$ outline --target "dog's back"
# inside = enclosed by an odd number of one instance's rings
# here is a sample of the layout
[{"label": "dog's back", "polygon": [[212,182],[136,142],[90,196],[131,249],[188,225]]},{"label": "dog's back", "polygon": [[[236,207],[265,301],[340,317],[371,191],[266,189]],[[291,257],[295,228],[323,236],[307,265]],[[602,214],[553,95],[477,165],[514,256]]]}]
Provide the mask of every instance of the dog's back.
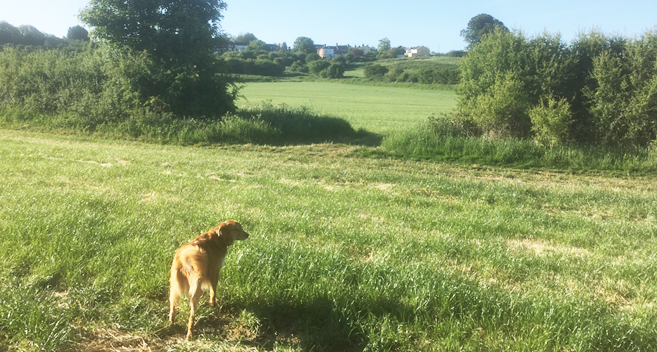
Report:
[{"label": "dog's back", "polygon": [[176,252],[171,269],[170,286],[172,290],[176,289],[179,296],[183,296],[187,294],[192,298],[193,292],[189,292],[193,282],[199,284],[206,290],[212,283],[211,278],[218,275],[225,258],[227,251],[227,246],[212,237],[218,236],[217,227],[199,236],[193,240],[179,248]]},{"label": "dog's back", "polygon": [[232,245],[235,240],[245,240],[249,235],[242,228],[240,224],[233,220],[227,220],[215,228],[199,236],[190,242],[182,246],[177,250],[172,263],[170,275],[170,311],[169,320],[172,325],[175,317],[175,307],[179,299],[185,295],[189,295],[191,306],[187,337],[191,337],[191,328],[193,324],[194,312],[198,303],[202,290],[210,290],[210,304],[214,305],[216,287],[218,282],[219,273],[224,262],[228,246]]}]

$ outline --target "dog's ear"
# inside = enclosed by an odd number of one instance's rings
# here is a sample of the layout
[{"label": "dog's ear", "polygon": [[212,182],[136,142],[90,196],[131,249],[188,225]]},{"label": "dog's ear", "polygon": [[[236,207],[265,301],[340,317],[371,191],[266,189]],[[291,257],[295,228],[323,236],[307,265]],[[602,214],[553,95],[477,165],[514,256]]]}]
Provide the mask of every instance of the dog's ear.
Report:
[{"label": "dog's ear", "polygon": [[209,238],[211,241],[218,240],[220,234],[218,226],[217,228],[212,229],[208,231]]},{"label": "dog's ear", "polygon": [[235,240],[234,237],[232,233],[232,224],[227,221],[221,223],[217,228],[218,235],[224,243],[228,246],[234,245],[233,244]]}]

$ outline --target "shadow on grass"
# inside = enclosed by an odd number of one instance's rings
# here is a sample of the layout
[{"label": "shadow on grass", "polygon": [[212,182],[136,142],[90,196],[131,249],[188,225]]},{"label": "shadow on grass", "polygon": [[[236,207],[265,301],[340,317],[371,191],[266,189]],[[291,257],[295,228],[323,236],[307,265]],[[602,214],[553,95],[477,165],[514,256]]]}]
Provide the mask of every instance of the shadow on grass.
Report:
[{"label": "shadow on grass", "polygon": [[253,108],[241,110],[236,114],[237,118],[225,120],[224,124],[231,133],[225,137],[237,137],[239,141],[257,144],[282,145],[291,145],[325,143],[341,143],[368,146],[377,146],[381,144],[383,136],[362,129],[356,130],[346,120],[336,117],[320,115],[304,107],[290,107],[286,105],[274,105],[269,102]]},{"label": "shadow on grass", "polygon": [[[303,351],[362,351],[366,344],[366,337],[361,333],[357,333],[349,323],[350,318],[336,311],[331,301],[325,298],[318,298],[304,304],[283,303],[265,304],[250,304],[244,307],[212,307],[202,303],[196,314],[192,340],[204,340],[233,343],[238,342],[242,345],[270,351],[282,346],[297,348]],[[155,334],[160,340],[183,340],[186,336],[188,309],[182,309],[174,325],[164,327]]]},{"label": "shadow on grass", "polygon": [[287,340],[298,345],[302,351],[362,351],[367,343],[367,338],[364,334],[351,324],[353,319],[336,310],[334,304],[328,298],[318,297],[311,301],[303,303],[296,303],[255,304],[249,305],[246,309],[253,312],[258,318],[261,323],[261,333],[256,344],[269,350],[273,348],[275,343],[279,340]]}]

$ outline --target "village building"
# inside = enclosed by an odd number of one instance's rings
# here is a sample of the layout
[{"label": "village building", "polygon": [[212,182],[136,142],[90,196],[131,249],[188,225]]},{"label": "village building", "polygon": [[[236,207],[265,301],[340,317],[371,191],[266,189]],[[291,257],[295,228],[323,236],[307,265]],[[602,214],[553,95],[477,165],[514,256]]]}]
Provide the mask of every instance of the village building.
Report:
[{"label": "village building", "polygon": [[361,50],[363,54],[366,54],[372,50],[371,47],[364,44],[361,45],[353,48],[360,50],[360,52]]},{"label": "village building", "polygon": [[407,49],[404,55],[405,56],[410,58],[415,57],[427,57],[431,56],[431,53],[429,49],[423,46],[416,46],[418,47],[414,47]]},{"label": "village building", "polygon": [[338,45],[337,42],[335,46],[320,45],[316,45],[317,50],[317,54],[322,58],[331,58],[335,57],[339,55],[343,55],[347,54],[351,46],[347,45]]},{"label": "village building", "polygon": [[336,56],[336,54],[334,48],[335,47],[329,47],[325,45],[324,45],[319,49],[317,50],[317,54],[322,58],[332,58]]}]

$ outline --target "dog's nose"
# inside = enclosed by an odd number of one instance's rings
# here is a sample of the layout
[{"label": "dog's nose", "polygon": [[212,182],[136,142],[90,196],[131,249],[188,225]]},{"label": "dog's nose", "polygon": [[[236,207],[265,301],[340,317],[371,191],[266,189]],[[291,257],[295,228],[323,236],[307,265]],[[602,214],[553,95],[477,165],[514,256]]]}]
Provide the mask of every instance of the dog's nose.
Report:
[{"label": "dog's nose", "polygon": [[249,233],[246,233],[245,231],[245,236],[246,234],[245,238],[246,240],[249,236]]}]

